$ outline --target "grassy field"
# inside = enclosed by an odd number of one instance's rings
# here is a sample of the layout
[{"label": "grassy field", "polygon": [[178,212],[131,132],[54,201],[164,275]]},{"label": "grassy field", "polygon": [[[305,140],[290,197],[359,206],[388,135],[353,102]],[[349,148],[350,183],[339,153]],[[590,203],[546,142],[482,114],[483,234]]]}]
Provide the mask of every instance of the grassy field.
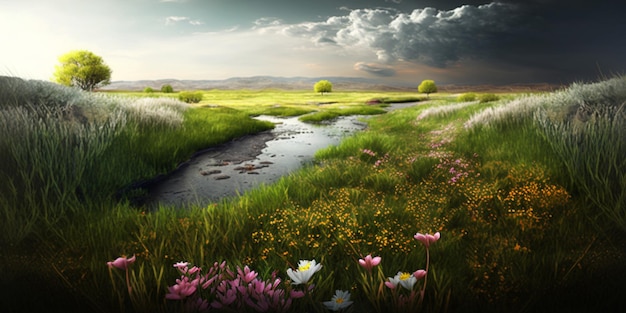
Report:
[{"label": "grassy field", "polygon": [[[547,94],[498,94],[498,100],[461,102],[453,94],[431,94],[429,101],[414,93],[354,92],[319,95],[311,92],[261,91],[206,91],[202,102],[191,106],[154,93],[149,99],[138,93],[90,94],[45,83],[1,77],[0,86],[0,216],[0,290],[0,310],[10,312],[114,312],[255,311],[323,312],[337,290],[350,292],[351,312],[615,312],[624,308],[620,288],[626,275],[626,132],[626,79],[619,77],[592,84],[578,84]],[[316,154],[316,163],[263,188],[205,207],[186,208],[164,207],[148,212],[132,205],[124,191],[137,182],[171,170],[196,151],[243,135],[269,129],[272,125],[249,118],[261,114],[301,116],[317,121],[343,114],[368,114],[368,129]],[[415,106],[387,113],[382,110],[386,102],[420,100]]]}]

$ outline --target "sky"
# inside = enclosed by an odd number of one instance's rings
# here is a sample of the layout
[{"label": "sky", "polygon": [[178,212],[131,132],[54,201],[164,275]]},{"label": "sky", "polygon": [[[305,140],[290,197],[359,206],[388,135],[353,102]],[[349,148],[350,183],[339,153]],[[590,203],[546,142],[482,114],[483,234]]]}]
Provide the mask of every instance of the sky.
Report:
[{"label": "sky", "polygon": [[31,79],[50,80],[61,55],[73,50],[88,50],[100,56],[112,70],[112,81],[171,79],[212,80],[249,76],[360,77],[375,79],[382,83],[417,84],[425,79],[432,79],[439,84],[467,84],[559,83],[598,81],[602,77],[626,73],[626,0],[500,0],[496,1],[454,0],[116,0],[0,0],[0,74]]}]

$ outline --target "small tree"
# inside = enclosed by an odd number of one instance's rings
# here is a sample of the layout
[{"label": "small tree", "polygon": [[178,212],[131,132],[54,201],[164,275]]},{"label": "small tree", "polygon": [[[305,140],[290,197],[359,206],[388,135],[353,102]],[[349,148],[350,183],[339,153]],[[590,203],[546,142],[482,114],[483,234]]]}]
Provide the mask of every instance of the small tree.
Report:
[{"label": "small tree", "polygon": [[146,87],[144,90],[145,93],[153,93],[154,91],[154,89],[150,87]]},{"label": "small tree", "polygon": [[98,87],[110,84],[111,70],[103,61],[101,57],[96,55],[89,51],[85,50],[75,50],[67,53],[59,57],[60,64],[55,67],[53,78],[57,83],[68,86],[76,86],[84,90],[91,91]]},{"label": "small tree", "polygon": [[172,86],[168,84],[166,84],[161,87],[161,92],[166,93],[173,93],[174,91]]},{"label": "small tree", "polygon": [[423,80],[419,86],[418,87],[418,92],[422,93],[426,93],[428,98],[430,93],[436,93],[437,91],[437,86],[436,86],[434,81],[432,80]]},{"label": "small tree", "polygon": [[326,80],[321,80],[314,84],[314,91],[322,94],[331,92],[332,90],[332,84],[330,81]]}]

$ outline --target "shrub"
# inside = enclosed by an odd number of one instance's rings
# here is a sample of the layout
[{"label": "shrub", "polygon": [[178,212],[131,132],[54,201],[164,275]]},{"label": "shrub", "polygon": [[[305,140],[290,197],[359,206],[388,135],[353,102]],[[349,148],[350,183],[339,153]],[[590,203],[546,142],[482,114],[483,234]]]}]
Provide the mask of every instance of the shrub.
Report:
[{"label": "shrub", "polygon": [[458,102],[468,102],[475,101],[477,97],[475,93],[471,93],[471,92],[469,93],[465,93],[461,95],[458,96],[457,99]]},{"label": "shrub", "polygon": [[166,93],[173,93],[174,91],[173,87],[171,85],[167,84],[161,87],[161,92]]},{"label": "shrub", "polygon": [[200,91],[193,92],[191,91],[184,91],[180,93],[178,97],[180,99],[178,100],[188,103],[199,103],[203,98],[203,93]]},{"label": "shrub", "polygon": [[154,91],[154,89],[150,87],[146,87],[143,91],[146,93],[153,93]]},{"label": "shrub", "polygon": [[495,101],[499,100],[499,97],[497,95],[490,93],[486,94],[483,94],[479,96],[479,99],[480,103],[484,103],[488,102]]}]

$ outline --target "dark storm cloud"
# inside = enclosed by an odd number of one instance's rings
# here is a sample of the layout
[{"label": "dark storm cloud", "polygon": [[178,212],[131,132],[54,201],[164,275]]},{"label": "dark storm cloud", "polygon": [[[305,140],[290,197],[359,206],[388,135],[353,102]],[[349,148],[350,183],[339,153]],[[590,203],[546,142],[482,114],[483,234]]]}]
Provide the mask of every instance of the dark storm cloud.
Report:
[{"label": "dark storm cloud", "polygon": [[377,57],[379,61],[387,63],[400,60],[422,63],[438,67],[444,67],[448,64],[464,58],[478,58],[491,56],[488,49],[502,37],[511,36],[525,26],[521,23],[519,7],[515,5],[500,3],[492,3],[487,5],[475,6],[466,5],[450,10],[439,10],[432,8],[416,9],[409,13],[399,13],[393,9],[382,8],[372,9],[354,9],[344,16],[335,16],[321,22],[290,25],[284,30],[287,35],[309,37],[315,42],[331,43],[344,47],[358,47],[370,49]]},{"label": "dark storm cloud", "polygon": [[383,77],[390,77],[395,75],[396,71],[392,67],[375,63],[358,62],[354,65],[354,69],[359,71],[363,71],[376,76]]}]

